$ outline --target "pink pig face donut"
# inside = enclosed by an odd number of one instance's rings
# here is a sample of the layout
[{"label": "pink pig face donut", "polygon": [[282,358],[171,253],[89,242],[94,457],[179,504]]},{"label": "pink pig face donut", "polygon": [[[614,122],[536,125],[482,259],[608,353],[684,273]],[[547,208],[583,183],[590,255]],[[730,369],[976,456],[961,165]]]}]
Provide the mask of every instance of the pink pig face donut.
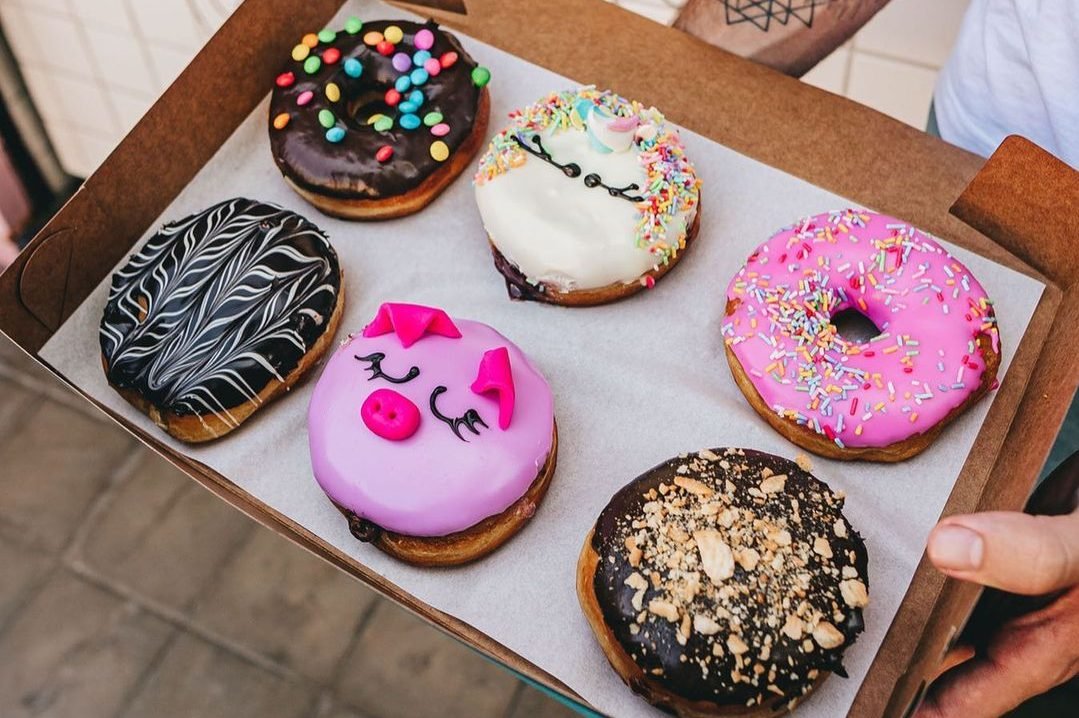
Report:
[{"label": "pink pig face donut", "polygon": [[547,381],[516,345],[488,326],[478,322],[450,318],[442,309],[406,304],[384,304],[362,334],[352,336],[333,354],[316,386],[309,408],[308,424],[313,473],[321,487],[338,507],[384,530],[413,537],[442,537],[467,529],[489,517],[500,514],[525,494],[547,462],[553,443],[553,398]]}]

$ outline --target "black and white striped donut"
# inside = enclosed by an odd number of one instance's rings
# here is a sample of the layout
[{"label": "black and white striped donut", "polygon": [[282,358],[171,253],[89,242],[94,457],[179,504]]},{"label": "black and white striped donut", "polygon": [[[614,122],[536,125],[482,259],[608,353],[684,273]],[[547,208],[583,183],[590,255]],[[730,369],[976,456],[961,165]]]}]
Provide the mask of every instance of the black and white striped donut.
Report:
[{"label": "black and white striped donut", "polygon": [[163,227],[114,276],[100,328],[100,346],[109,384],[173,435],[190,442],[214,438],[233,429],[263,403],[288,386],[316,357],[317,349],[330,342],[342,304],[341,272],[337,256],[324,234],[305,218],[274,205],[237,197]]}]

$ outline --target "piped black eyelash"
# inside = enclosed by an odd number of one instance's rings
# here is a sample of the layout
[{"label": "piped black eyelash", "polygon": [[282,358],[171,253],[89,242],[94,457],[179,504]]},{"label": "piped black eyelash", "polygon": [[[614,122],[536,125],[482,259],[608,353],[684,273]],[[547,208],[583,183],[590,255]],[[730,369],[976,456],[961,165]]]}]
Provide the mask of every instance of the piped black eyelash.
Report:
[{"label": "piped black eyelash", "polygon": [[[573,178],[579,177],[582,171],[579,165],[575,163],[561,164],[555,161],[543,145],[540,135],[532,135],[529,139],[534,148],[518,134],[514,134],[512,138],[523,150],[537,157],[559,169],[568,177]],[[635,182],[623,187],[615,187],[605,184],[600,175],[592,172],[584,176],[584,183],[588,188],[601,187],[607,190],[610,196],[624,199],[633,202],[645,201],[642,195],[630,195],[629,191],[641,189]]]},{"label": "piped black eyelash", "polygon": [[475,435],[480,435],[476,425],[489,428],[475,409],[468,409],[462,417],[451,418],[444,415],[439,411],[436,404],[438,396],[447,391],[446,386],[437,386],[432,392],[430,399],[430,410],[435,418],[447,424],[457,438],[463,441],[468,441],[462,435],[460,429],[462,425]]},{"label": "piped black eyelash", "polygon": [[380,352],[377,352],[364,356],[353,355],[355,359],[370,363],[366,370],[371,372],[372,375],[367,380],[382,379],[394,384],[404,384],[414,379],[419,376],[420,370],[415,366],[411,367],[404,377],[394,377],[385,373],[381,367],[381,363],[385,358],[385,354]]}]

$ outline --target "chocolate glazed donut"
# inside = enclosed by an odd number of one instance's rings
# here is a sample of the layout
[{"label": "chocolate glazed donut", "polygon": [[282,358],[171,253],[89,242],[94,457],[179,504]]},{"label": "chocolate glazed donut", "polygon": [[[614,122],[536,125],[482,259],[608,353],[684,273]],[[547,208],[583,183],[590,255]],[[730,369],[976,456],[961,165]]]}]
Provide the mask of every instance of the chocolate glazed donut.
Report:
[{"label": "chocolate glazed donut", "polygon": [[277,78],[269,113],[269,135],[274,159],[290,186],[324,212],[347,219],[373,219],[395,217],[418,211],[444,189],[470,162],[485,136],[490,102],[485,88],[491,73],[476,64],[454,36],[440,30],[435,22],[379,21],[364,24],[353,17],[340,32],[326,30],[305,36],[292,52],[292,58]]},{"label": "chocolate glazed donut", "polygon": [[831,673],[846,677],[842,655],[864,629],[863,609],[868,603],[868,555],[861,537],[842,514],[843,498],[791,460],[748,449],[712,449],[673,458],[643,474],[615,494],[586,539],[578,567],[578,592],[585,615],[612,665],[630,687],[653,704],[684,717],[737,715],[758,718],[783,714],[800,702]]}]

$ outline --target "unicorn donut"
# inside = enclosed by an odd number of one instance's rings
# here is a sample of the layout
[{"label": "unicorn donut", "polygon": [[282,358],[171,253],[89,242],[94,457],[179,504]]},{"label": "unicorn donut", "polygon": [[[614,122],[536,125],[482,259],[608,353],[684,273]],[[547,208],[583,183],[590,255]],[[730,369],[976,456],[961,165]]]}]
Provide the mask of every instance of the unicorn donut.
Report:
[{"label": "unicorn donut", "polygon": [[600,304],[623,298],[653,285],[673,266],[696,235],[699,225],[700,184],[676,130],[657,111],[607,91],[589,87],[552,94],[525,109],[510,113],[511,124],[492,139],[474,179],[477,202],[488,235],[496,268],[504,277],[511,298],[574,306]]},{"label": "unicorn donut", "polygon": [[442,309],[410,304],[386,303],[360,334],[350,336],[331,358],[315,387],[308,414],[309,441],[314,478],[346,519],[354,536],[405,562],[426,566],[463,564],[490,553],[523,527],[534,514],[547,489],[555,469],[557,446],[552,394],[546,379],[517,346],[484,323],[449,317]]}]

